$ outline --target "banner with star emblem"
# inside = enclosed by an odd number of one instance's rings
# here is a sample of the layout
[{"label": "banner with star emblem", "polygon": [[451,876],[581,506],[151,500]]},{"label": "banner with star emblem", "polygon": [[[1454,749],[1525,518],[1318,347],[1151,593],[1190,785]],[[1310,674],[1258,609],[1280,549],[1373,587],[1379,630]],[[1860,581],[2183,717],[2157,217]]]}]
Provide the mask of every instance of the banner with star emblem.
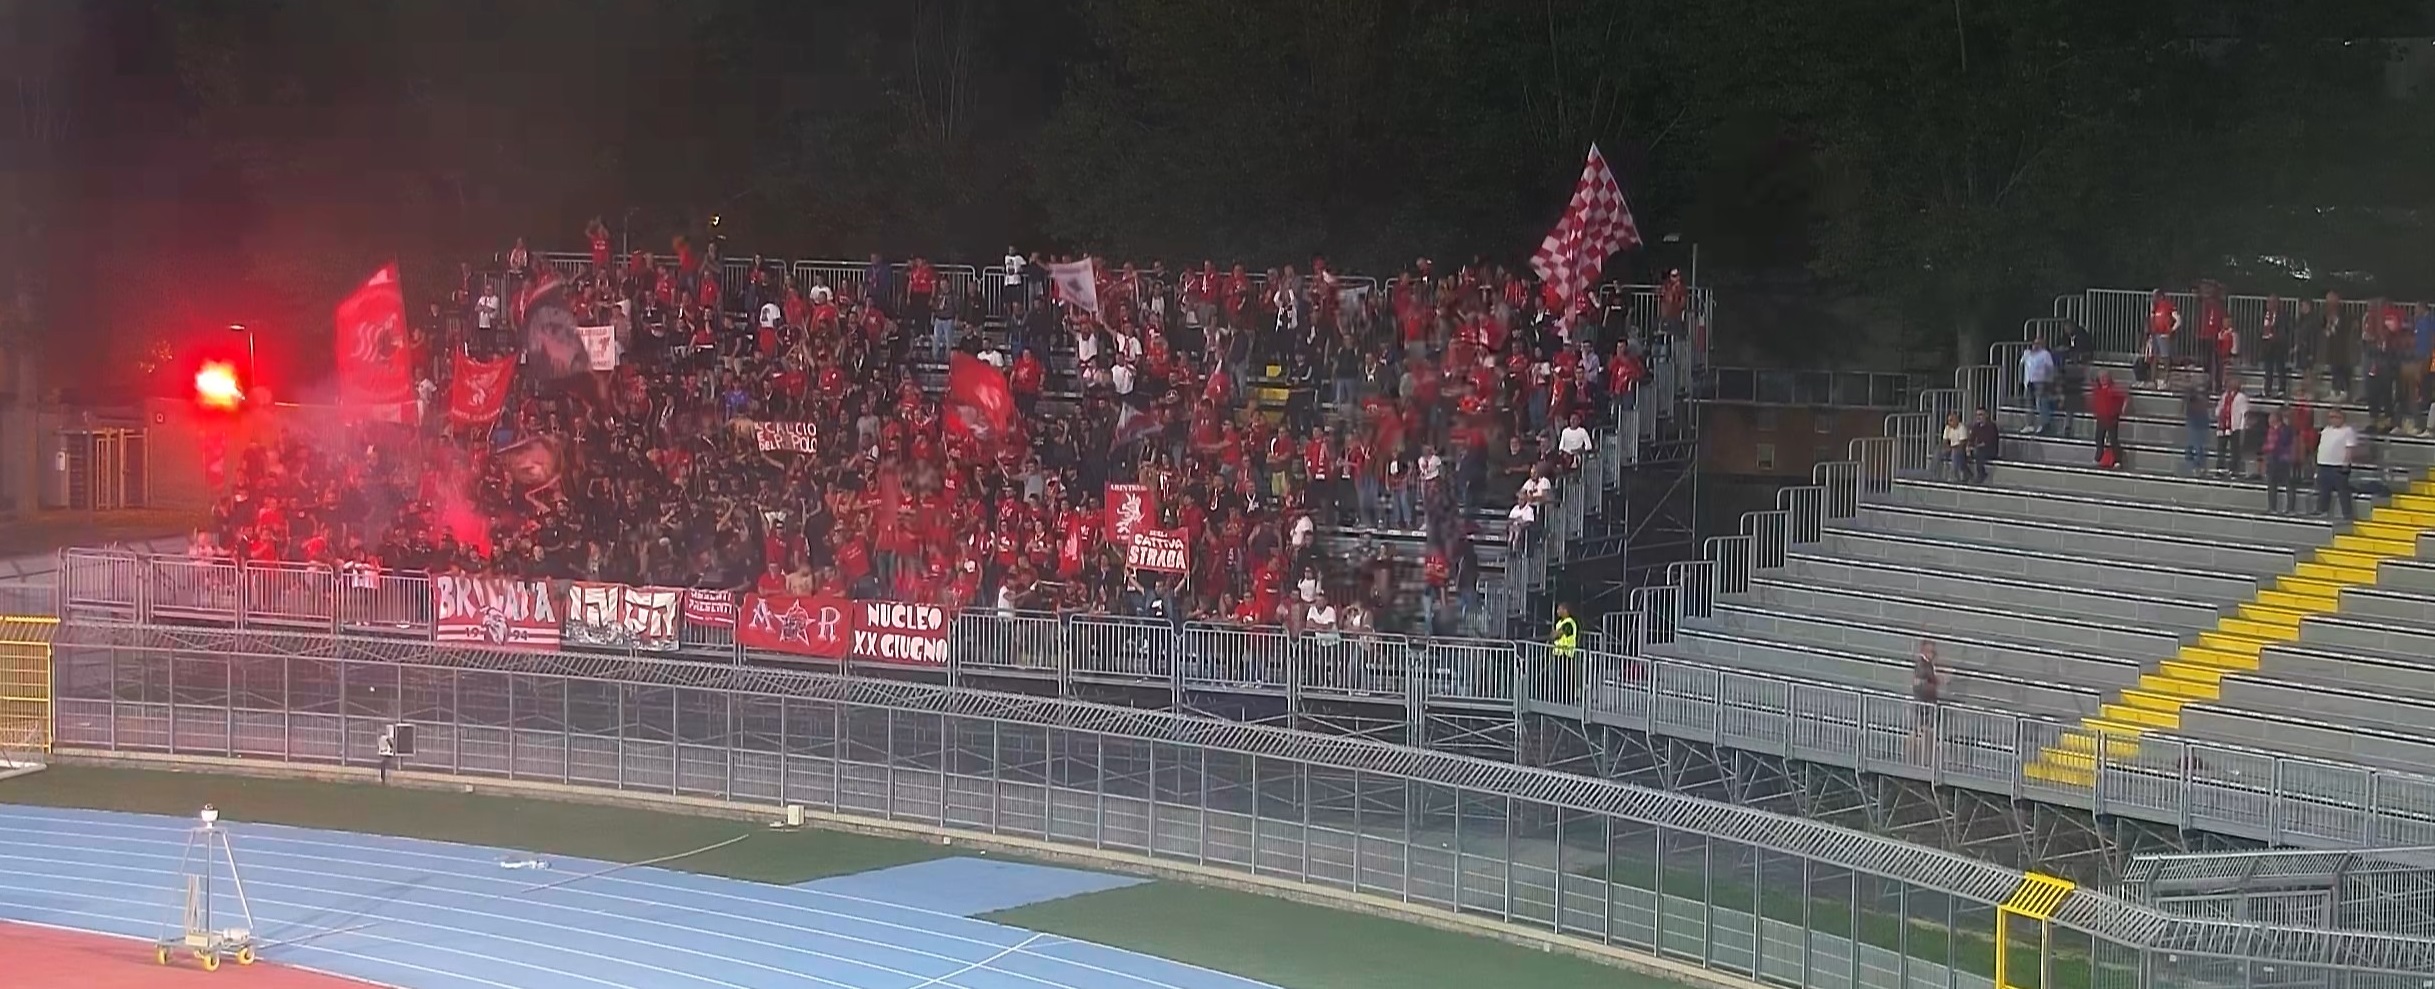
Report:
[{"label": "banner with star emblem", "polygon": [[736,626],[736,640],[746,648],[840,661],[847,655],[855,625],[853,603],[845,598],[825,595],[746,594]]},{"label": "banner with star emblem", "polygon": [[562,642],[562,621],[558,601],[547,581],[441,573],[430,578],[434,604],[435,641],[529,648],[557,648]]}]

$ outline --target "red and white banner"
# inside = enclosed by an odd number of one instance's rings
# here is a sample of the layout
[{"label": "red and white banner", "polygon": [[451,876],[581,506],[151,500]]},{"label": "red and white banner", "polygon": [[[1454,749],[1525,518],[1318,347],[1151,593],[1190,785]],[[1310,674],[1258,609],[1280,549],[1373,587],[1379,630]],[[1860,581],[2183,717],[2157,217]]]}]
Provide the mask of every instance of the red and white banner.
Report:
[{"label": "red and white banner", "polygon": [[615,584],[575,582],[568,586],[563,638],[566,644],[609,647],[654,652],[674,652],[679,646],[678,626],[683,592],[674,588],[636,587]]},{"label": "red and white banner", "polygon": [[809,453],[817,453],[817,424],[805,422],[756,422],[753,427],[760,450],[766,451],[783,451]]},{"label": "red and white banner", "polygon": [[687,621],[706,627],[733,628],[738,624],[735,592],[728,590],[691,589],[684,592],[683,616]]},{"label": "red and white banner", "polygon": [[411,353],[396,263],[384,265],[336,307],[334,353],[337,365],[340,403],[343,414],[355,418],[405,423],[418,421]]},{"label": "red and white banner", "polygon": [[844,598],[822,595],[746,594],[736,626],[736,639],[745,647],[827,659],[845,658],[853,631],[853,603]]},{"label": "red and white banner", "polygon": [[561,643],[562,623],[556,596],[551,593],[548,581],[444,574],[431,576],[436,641],[506,646],[554,648]]},{"label": "red and white banner", "polygon": [[476,361],[464,352],[454,354],[447,417],[452,427],[467,427],[485,425],[495,421],[504,410],[517,362],[510,356],[487,361]]},{"label": "red and white banner", "polygon": [[1120,544],[1128,543],[1138,534],[1154,527],[1158,520],[1158,501],[1156,492],[1144,484],[1108,483],[1105,488],[1104,503],[1106,537],[1109,541]]},{"label": "red and white banner", "polygon": [[907,665],[943,667],[947,659],[948,637],[948,613],[942,606],[882,601],[856,602],[857,617],[853,633],[852,654],[858,660]]},{"label": "red and white banner", "polygon": [[1188,544],[1179,531],[1145,530],[1134,536],[1127,550],[1126,565],[1133,569],[1175,573],[1188,572],[1189,557]]}]

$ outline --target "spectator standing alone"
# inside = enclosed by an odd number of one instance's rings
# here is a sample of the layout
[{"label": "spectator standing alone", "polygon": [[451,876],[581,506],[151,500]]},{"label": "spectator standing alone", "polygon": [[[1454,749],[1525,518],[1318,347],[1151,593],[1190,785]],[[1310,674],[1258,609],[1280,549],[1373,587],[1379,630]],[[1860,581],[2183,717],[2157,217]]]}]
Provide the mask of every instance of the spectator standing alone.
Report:
[{"label": "spectator standing alone", "polygon": [[2034,423],[2023,430],[2025,434],[2045,435],[2050,433],[2060,404],[2057,368],[2054,357],[2042,335],[2033,339],[2021,359],[2022,378],[2033,400],[2035,412]]},{"label": "spectator standing alone", "polygon": [[2242,460],[2251,405],[2239,375],[2226,373],[2225,388],[2216,401],[2214,426],[2216,438],[2216,473],[2226,477],[2239,477],[2242,473]]},{"label": "spectator standing alone", "polygon": [[2129,395],[2108,373],[2101,373],[2090,394],[2089,404],[2096,426],[2097,463],[2100,467],[2113,468],[2120,466],[2123,455],[2120,436],[2120,420],[2127,406]]},{"label": "spectator standing alone", "polygon": [[2344,521],[2353,521],[2355,510],[2352,493],[2350,472],[2356,456],[2359,439],[2357,431],[2347,423],[2344,414],[2337,409],[2328,412],[2328,424],[2318,438],[2315,456],[2317,468],[2315,516],[2327,517],[2333,499],[2339,499],[2340,515]]},{"label": "spectator standing alone", "polygon": [[2292,410],[2286,406],[2275,411],[2263,437],[2261,453],[2267,484],[2269,513],[2274,515],[2295,514],[2300,510],[2299,481],[2307,462],[2304,458],[2314,453],[2305,447],[2305,437],[2294,421]]},{"label": "spectator standing alone", "polygon": [[2185,429],[2184,461],[2186,472],[2194,476],[2204,471],[2208,436],[2213,419],[2211,404],[2207,391],[2199,377],[2193,374],[2183,376],[2178,393]]}]

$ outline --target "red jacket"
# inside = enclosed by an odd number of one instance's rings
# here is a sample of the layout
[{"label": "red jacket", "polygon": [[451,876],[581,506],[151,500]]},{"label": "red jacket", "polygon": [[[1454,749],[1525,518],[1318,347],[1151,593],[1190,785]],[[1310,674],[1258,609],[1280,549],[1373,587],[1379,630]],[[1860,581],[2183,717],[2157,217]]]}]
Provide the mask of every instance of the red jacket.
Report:
[{"label": "red jacket", "polygon": [[2118,421],[2124,413],[2128,400],[2128,393],[2118,384],[2102,380],[2092,388],[2089,398],[2090,409],[2096,420],[2102,423],[2113,423]]}]

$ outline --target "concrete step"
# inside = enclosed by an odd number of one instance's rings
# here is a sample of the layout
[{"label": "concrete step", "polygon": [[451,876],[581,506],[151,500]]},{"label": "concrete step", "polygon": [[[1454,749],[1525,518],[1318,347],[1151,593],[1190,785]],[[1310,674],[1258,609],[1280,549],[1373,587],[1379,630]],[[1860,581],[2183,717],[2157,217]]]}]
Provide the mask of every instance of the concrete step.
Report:
[{"label": "concrete step", "polygon": [[2085,558],[2140,560],[2160,565],[2256,576],[2288,574],[2301,557],[2293,547],[2264,545],[2227,540],[2150,534],[2012,518],[1871,503],[1861,505],[1850,523],[1853,527],[1930,538],[1976,542]]},{"label": "concrete step", "polygon": [[[1692,627],[1898,661],[1907,665],[1915,655],[1922,637],[1917,630],[1891,628],[1881,624],[1833,616],[1800,614],[1727,599],[1715,605],[1713,618],[1685,623]],[[1959,635],[1934,635],[1940,664],[1954,668],[1996,671],[2023,679],[2100,690],[2114,689],[2134,683],[2143,671],[2141,664],[2118,656],[2075,651],[2045,641],[2026,643]]]},{"label": "concrete step", "polygon": [[2108,500],[2060,493],[2006,488],[1998,484],[1980,485],[1898,479],[1884,500],[1890,503],[1979,515],[2029,519],[2107,529],[2211,538],[2270,546],[2311,547],[2324,543],[2329,531],[2325,522],[2261,514],[2262,504],[2239,511]]},{"label": "concrete step", "polygon": [[1804,549],[1826,557],[1912,567],[1962,575],[2014,578],[2028,582],[2077,587],[2109,588],[2126,593],[2148,593],[2179,600],[2221,605],[2248,599],[2260,586],[2256,577],[2169,566],[2143,561],[2084,557],[1950,539],[1921,538],[1835,525],[1828,528],[1820,542]]},{"label": "concrete step", "polygon": [[2131,592],[1928,570],[1912,567],[1794,553],[1778,576],[1801,583],[1859,589],[1881,588],[1896,594],[1989,607],[2006,608],[2043,616],[2196,629],[2210,627],[2222,616],[2216,604],[2178,600],[2151,593]]},{"label": "concrete step", "polygon": [[1898,594],[1879,588],[1843,588],[1765,577],[1752,579],[1752,596],[1764,606],[1787,612],[1828,615],[1938,635],[1947,634],[2021,643],[2047,643],[2064,648],[2146,662],[2171,657],[2194,629],[2176,629],[2129,622],[2055,618],[2009,609],[1977,606]]}]

